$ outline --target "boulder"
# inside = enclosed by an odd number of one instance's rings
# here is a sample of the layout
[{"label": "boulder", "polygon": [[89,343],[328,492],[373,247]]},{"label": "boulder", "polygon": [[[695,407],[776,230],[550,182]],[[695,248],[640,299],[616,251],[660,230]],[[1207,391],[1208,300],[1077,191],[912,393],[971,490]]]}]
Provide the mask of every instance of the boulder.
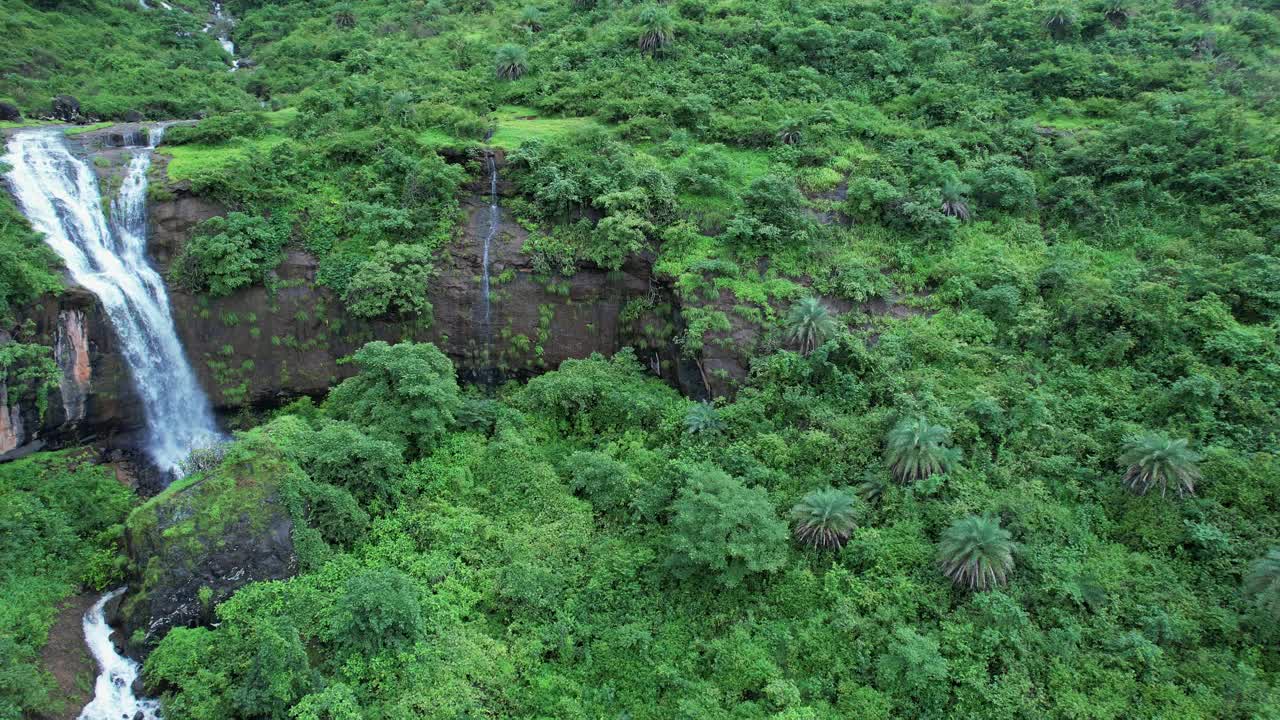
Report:
[{"label": "boulder", "polygon": [[173,627],[193,627],[212,623],[215,607],[250,582],[288,578],[297,572],[298,562],[293,540],[294,520],[288,508],[289,490],[305,480],[300,471],[265,436],[253,435],[240,439],[215,469],[181,479],[133,512],[126,523],[127,581],[129,589],[115,619],[123,629],[125,649],[133,656],[145,656]]},{"label": "boulder", "polygon": [[14,122],[18,122],[22,120],[22,114],[18,107],[9,102],[0,102],[0,121]]},{"label": "boulder", "polygon": [[60,95],[52,99],[52,114],[55,119],[61,120],[67,122],[75,122],[81,117],[81,109],[79,101],[74,96],[66,95]]}]

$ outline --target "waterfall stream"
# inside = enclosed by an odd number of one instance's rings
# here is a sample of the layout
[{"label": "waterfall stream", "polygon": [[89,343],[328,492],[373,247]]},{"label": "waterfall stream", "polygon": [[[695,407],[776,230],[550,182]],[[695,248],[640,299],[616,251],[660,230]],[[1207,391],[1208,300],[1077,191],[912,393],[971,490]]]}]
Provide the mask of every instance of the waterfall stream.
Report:
[{"label": "waterfall stream", "polygon": [[490,201],[488,212],[488,227],[483,239],[482,258],[482,290],[483,328],[486,344],[491,343],[490,268],[490,245],[495,238],[500,224],[500,210],[498,196],[498,178],[496,160],[493,152],[487,152],[486,158],[489,171]]},{"label": "waterfall stream", "polygon": [[112,631],[105,618],[105,606],[113,599],[125,591],[122,587],[103,596],[84,616],[83,627],[87,644],[100,669],[96,682],[94,699],[79,713],[78,720],[135,720],[140,717],[144,720],[158,720],[158,701],[138,698],[133,694],[133,683],[138,677],[140,669],[138,663],[119,654],[110,638]]},{"label": "waterfall stream", "polygon": [[[146,452],[160,469],[178,475],[181,462],[192,448],[208,446],[221,440],[208,400],[200,388],[177,337],[164,284],[146,258],[146,204],[151,152],[163,129],[152,128],[149,147],[134,148],[118,194],[110,203],[110,220],[105,216],[96,173],[86,162],[69,152],[60,129],[25,131],[13,135],[4,161],[12,167],[7,176],[11,189],[32,226],[61,257],[74,281],[98,297],[118,336],[120,347],[142,401],[148,433]],[[102,607],[124,589],[106,595],[87,613],[84,623],[86,641],[101,669],[93,701],[83,711],[79,720],[118,720],[122,718],[155,718],[156,703],[134,697],[132,683],[138,672],[137,664],[119,654],[110,641]]]},{"label": "waterfall stream", "polygon": [[11,189],[32,226],[61,257],[74,281],[97,296],[113,325],[123,355],[142,401],[148,434],[146,450],[151,460],[162,470],[175,473],[191,449],[214,444],[221,439],[207,399],[198,384],[176,334],[164,282],[146,259],[146,200],[151,151],[147,146],[134,150],[119,193],[111,202],[111,220],[104,214],[97,177],[91,166],[68,150],[60,130],[21,131],[11,138],[5,160],[13,169],[7,175]]}]

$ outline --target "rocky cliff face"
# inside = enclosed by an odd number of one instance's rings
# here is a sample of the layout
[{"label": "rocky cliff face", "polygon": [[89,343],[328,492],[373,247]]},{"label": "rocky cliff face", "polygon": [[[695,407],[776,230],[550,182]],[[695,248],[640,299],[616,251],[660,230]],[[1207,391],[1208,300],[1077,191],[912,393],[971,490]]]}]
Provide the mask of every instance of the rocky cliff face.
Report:
[{"label": "rocky cliff face", "polygon": [[[225,298],[209,299],[170,289],[180,338],[216,407],[225,411],[247,404],[272,404],[301,395],[320,395],[354,370],[337,362],[369,341],[410,339],[433,342],[451,357],[463,378],[524,377],[557,367],[564,360],[598,352],[610,354],[627,345],[638,347],[657,374],[673,382],[689,381],[670,342],[677,323],[675,307],[642,258],[635,258],[617,273],[587,267],[569,278],[540,278],[522,247],[528,233],[505,214],[491,249],[491,343],[485,343],[480,310],[481,257],[487,199],[477,195],[464,202],[468,220],[460,227],[453,243],[436,256],[437,275],[429,291],[434,313],[430,323],[366,321],[347,315],[333,292],[316,284],[317,260],[303,251],[291,250],[276,272],[275,290],[252,286]],[[150,254],[161,267],[167,267],[199,222],[225,211],[178,188],[172,199],[157,203],[151,210]]]},{"label": "rocky cliff face", "polygon": [[[72,287],[59,296],[23,309],[16,313],[24,322],[10,332],[0,331],[0,344],[11,339],[49,346],[61,371],[60,388],[48,397],[44,413],[29,394],[0,384],[0,460],[17,457],[49,445],[53,447],[97,441],[109,446],[130,447],[142,426],[141,406],[117,346],[117,340],[109,320],[93,295],[83,289]],[[14,402],[19,395],[23,402]]]},{"label": "rocky cliff face", "polygon": [[[430,322],[363,321],[346,314],[332,292],[316,284],[316,259],[297,249],[288,252],[271,290],[255,286],[216,300],[169,289],[177,330],[199,379],[217,409],[228,414],[246,406],[271,406],[301,395],[319,396],[354,370],[337,362],[369,341],[410,339],[433,342],[452,358],[463,379],[523,378],[558,367],[562,360],[633,347],[656,375],[697,395],[704,390],[697,366],[681,359],[672,340],[679,330],[679,308],[644,258],[634,257],[615,273],[587,266],[568,278],[540,276],[522,248],[528,233],[504,213],[491,252],[492,299],[490,333],[481,332],[482,239],[487,228],[487,183],[477,183],[463,200],[466,217],[453,242],[436,257],[437,275],[428,293],[435,309]],[[112,447],[129,447],[142,427],[141,408],[115,345],[114,331],[91,294],[73,287],[60,298],[50,299],[18,314],[35,322],[34,340],[53,347],[63,376],[60,390],[42,418],[31,403],[9,403],[5,419],[0,421],[0,453],[18,454],[47,444],[54,446],[98,440]],[[149,255],[163,273],[201,221],[227,211],[179,186],[150,204]],[[85,151],[95,154],[105,189],[113,182],[113,169],[124,156],[115,147],[135,140],[136,128],[119,127],[80,139]]]}]

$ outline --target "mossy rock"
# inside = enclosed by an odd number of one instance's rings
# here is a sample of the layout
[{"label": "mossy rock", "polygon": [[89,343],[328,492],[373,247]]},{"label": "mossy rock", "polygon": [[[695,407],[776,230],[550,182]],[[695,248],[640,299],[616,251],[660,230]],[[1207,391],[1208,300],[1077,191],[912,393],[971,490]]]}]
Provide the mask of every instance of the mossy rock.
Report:
[{"label": "mossy rock", "polygon": [[[288,578],[297,572],[298,562],[293,540],[294,522],[286,489],[306,480],[301,470],[263,435],[251,432],[235,443],[217,468],[181,479],[131,513],[126,526],[130,590],[118,611],[131,651],[144,656],[173,627],[202,625],[213,621],[213,609],[241,587],[253,581]],[[141,645],[133,640],[141,630]]]}]

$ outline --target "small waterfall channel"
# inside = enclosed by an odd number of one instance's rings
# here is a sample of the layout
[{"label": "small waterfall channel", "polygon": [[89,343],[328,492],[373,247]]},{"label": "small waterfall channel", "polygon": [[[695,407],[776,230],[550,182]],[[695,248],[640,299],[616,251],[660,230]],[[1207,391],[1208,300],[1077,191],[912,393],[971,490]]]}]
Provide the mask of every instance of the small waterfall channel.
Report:
[{"label": "small waterfall channel", "polygon": [[105,620],[105,606],[124,592],[125,588],[120,588],[105,595],[96,602],[85,615],[82,623],[87,645],[101,671],[96,681],[94,698],[80,713],[77,720],[158,720],[159,703],[154,700],[137,698],[132,690],[140,672],[140,666],[134,661],[119,654],[110,638],[112,630]]},{"label": "small waterfall channel", "polygon": [[[151,128],[149,145],[133,149],[119,193],[111,202],[110,220],[104,212],[97,176],[91,167],[69,150],[60,129],[23,131],[12,136],[4,161],[12,167],[6,178],[24,214],[63,260],[73,280],[95,294],[112,322],[124,357],[142,401],[148,433],[146,451],[155,465],[177,477],[181,472],[181,463],[192,448],[210,446],[222,440],[210,406],[178,341],[164,283],[146,259],[146,201],[151,152],[164,129]],[[132,685],[139,672],[138,664],[118,653],[111,640],[103,608],[124,589],[104,595],[86,615],[83,624],[87,644],[101,669],[93,700],[82,712],[79,720],[154,720],[158,706],[154,701],[135,698]]]},{"label": "small waterfall channel", "polygon": [[496,366],[497,360],[493,348],[491,255],[493,244],[497,237],[501,221],[498,187],[498,164],[494,150],[485,150],[484,162],[488,175],[488,198],[484,229],[479,233],[481,240],[481,266],[479,302],[474,306],[473,319],[478,328],[477,336],[478,341],[472,367],[464,372],[466,379],[488,389],[496,388],[501,378],[501,372]]},{"label": "small waterfall channel", "polygon": [[212,15],[213,21],[204,26],[203,31],[207,33],[213,31],[217,40],[225,52],[232,57],[232,66],[229,71],[233,72],[241,67],[243,61],[237,54],[236,47],[229,34],[231,28],[234,24],[234,19],[225,13],[222,2],[212,2]]},{"label": "small waterfall channel", "polygon": [[491,244],[495,238],[500,225],[500,211],[498,191],[498,174],[495,154],[491,150],[485,154],[489,174],[489,184],[490,200],[488,210],[488,225],[483,239],[482,256],[482,283],[481,281],[483,320],[482,327],[487,345],[491,344],[492,336],[491,326],[490,271],[490,254]]}]

